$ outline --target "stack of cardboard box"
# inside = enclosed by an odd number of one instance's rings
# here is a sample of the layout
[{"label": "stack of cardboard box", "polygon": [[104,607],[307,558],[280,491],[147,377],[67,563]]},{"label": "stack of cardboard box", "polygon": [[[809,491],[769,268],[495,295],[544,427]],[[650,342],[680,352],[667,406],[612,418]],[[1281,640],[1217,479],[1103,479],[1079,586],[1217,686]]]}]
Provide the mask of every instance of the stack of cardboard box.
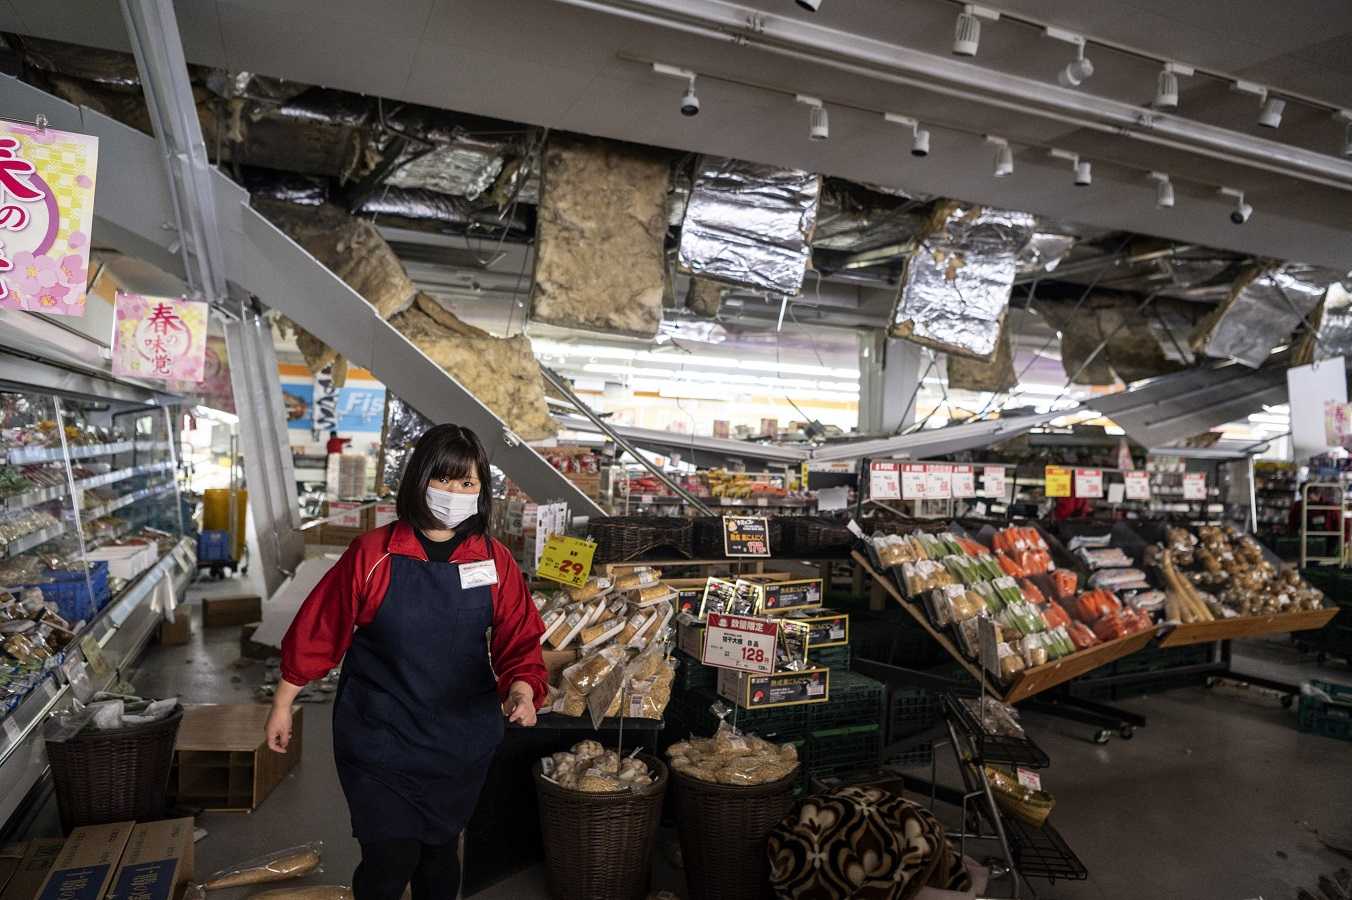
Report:
[{"label": "stack of cardboard box", "polygon": [[193,876],[194,823],[191,817],[141,823],[125,822],[75,828],[66,840],[40,838],[0,849],[0,900],[121,900],[138,896],[179,900]]}]

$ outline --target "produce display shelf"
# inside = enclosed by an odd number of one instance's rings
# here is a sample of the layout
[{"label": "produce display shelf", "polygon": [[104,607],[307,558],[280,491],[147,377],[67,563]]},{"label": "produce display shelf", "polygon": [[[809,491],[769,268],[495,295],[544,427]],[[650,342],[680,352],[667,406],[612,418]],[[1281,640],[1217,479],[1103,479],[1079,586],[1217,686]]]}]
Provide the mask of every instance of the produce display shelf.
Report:
[{"label": "produce display shelf", "polygon": [[1336,617],[1339,610],[1335,607],[1291,613],[1282,613],[1263,616],[1236,617],[1209,622],[1176,625],[1160,639],[1160,647],[1172,647],[1272,634],[1321,629]]},{"label": "produce display shelf", "polygon": [[1049,880],[1086,880],[1089,875],[1086,868],[1056,829],[1048,822],[1037,828],[1011,815],[1003,815],[1002,820],[1014,859],[1014,863],[1020,875],[1026,878],[1039,878]]},{"label": "produce display shelf", "polygon": [[65,533],[65,524],[58,523],[23,536],[5,545],[4,556],[9,557],[17,556],[60,536]]},{"label": "produce display shelf", "polygon": [[173,490],[175,485],[171,483],[140,490],[133,492],[101,506],[88,508],[82,511],[82,517],[92,520],[104,517],[140,501],[164,494]]},{"label": "produce display shelf", "polygon": [[1037,744],[1027,737],[1022,738],[991,734],[986,731],[956,695],[947,693],[943,697],[944,704],[949,713],[949,719],[960,727],[973,750],[975,763],[994,764],[1032,768],[1044,768],[1050,766],[1050,758]]},{"label": "produce display shelf", "polygon": [[[9,449],[5,457],[10,465],[23,465],[62,461],[65,457],[61,446],[54,447],[22,447]],[[69,458],[74,459],[85,459],[128,452],[134,449],[134,443],[130,441],[122,441],[109,444],[74,446],[69,446]]]},{"label": "produce display shelf", "polygon": [[81,479],[75,482],[77,489],[89,489],[109,485],[130,478],[172,470],[172,463],[167,461],[159,463],[147,464],[114,471]]},{"label": "produce display shelf", "polygon": [[20,510],[65,497],[68,491],[64,484],[50,487],[32,490],[6,497],[4,501],[4,509],[11,512]]},{"label": "produce display shelf", "polygon": [[[987,692],[1006,703],[1013,704],[1043,692],[1093,669],[1140,650],[1156,636],[1153,628],[1081,650],[1040,666],[1025,669],[1015,674],[1006,688],[989,687]],[[854,551],[853,559],[921,624],[941,645],[979,681],[984,677],[977,666],[964,655],[948,637],[934,628],[923,611],[905,598],[893,576],[881,574],[864,554]]]}]

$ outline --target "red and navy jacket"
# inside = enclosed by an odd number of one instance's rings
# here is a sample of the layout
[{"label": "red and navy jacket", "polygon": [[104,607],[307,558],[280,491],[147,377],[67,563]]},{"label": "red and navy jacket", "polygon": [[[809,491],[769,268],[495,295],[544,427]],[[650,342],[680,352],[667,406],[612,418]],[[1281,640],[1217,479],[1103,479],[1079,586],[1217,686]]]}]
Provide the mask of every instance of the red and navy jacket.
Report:
[{"label": "red and navy jacket", "polygon": [[[282,643],[282,678],[299,687],[324,676],[340,662],[352,642],[355,629],[372,623],[391,585],[391,556],[402,556],[426,562],[428,557],[411,526],[401,521],[369,531],[354,541],[304,601]],[[532,687],[537,708],[547,700],[547,677],[539,640],[545,629],[519,567],[505,546],[484,535],[471,535],[454,550],[450,563],[470,563],[493,559],[499,580],[492,588],[493,620],[490,652],[500,697],[505,699],[512,682],[523,681]]]}]

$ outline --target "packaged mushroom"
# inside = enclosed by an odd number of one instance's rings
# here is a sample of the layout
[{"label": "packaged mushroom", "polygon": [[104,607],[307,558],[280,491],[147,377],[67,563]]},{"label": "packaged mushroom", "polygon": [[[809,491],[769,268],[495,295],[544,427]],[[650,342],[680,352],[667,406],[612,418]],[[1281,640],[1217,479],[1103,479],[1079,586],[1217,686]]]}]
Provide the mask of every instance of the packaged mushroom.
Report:
[{"label": "packaged mushroom", "polygon": [[653,783],[653,777],[644,761],[636,757],[620,757],[616,751],[606,750],[595,740],[585,740],[575,745],[570,752],[555,753],[539,760],[541,775],[562,787],[589,793],[613,793],[646,787]]},{"label": "packaged mushroom", "polygon": [[693,738],[673,744],[668,752],[672,769],[685,776],[715,783],[746,786],[770,783],[790,777],[798,768],[797,750],[792,744],[777,745],[758,737],[740,733],[723,721],[712,739]]}]

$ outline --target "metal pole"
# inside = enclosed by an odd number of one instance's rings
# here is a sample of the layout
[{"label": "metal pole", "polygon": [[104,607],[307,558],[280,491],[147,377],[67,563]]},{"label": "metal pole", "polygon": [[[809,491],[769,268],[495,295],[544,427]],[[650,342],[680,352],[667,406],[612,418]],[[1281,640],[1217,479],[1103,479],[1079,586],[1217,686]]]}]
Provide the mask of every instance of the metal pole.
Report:
[{"label": "metal pole", "polygon": [[546,381],[563,395],[580,412],[618,446],[632,455],[650,472],[697,511],[704,515],[714,515],[713,511],[698,498],[691,494],[671,479],[620,435],[573,392],[567,381],[549,368],[542,365],[540,369]]}]

